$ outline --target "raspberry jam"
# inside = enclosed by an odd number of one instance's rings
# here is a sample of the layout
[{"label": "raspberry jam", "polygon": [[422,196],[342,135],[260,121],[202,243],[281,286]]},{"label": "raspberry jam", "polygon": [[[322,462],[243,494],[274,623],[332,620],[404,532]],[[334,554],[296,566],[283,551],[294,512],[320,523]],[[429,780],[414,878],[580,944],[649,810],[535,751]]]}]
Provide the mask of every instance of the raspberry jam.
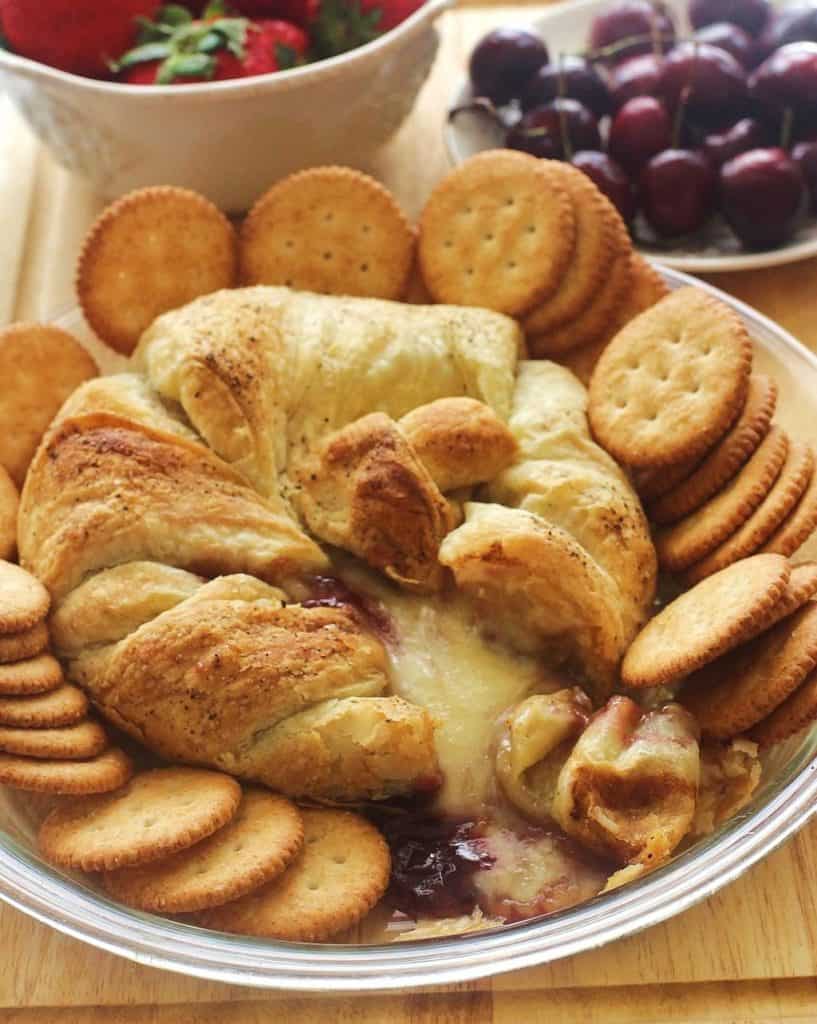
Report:
[{"label": "raspberry jam", "polygon": [[410,917],[428,916],[442,918],[469,914],[477,904],[473,882],[474,874],[491,866],[493,862],[478,833],[475,822],[443,820],[409,815],[396,815],[377,821],[389,845],[392,856],[392,875],[387,899],[395,908]]},{"label": "raspberry jam", "polygon": [[344,608],[351,610],[374,633],[385,643],[395,643],[395,632],[391,618],[381,604],[365,595],[351,589],[340,579],[335,577],[315,576],[306,581],[310,596],[301,601],[302,607],[321,607]]}]

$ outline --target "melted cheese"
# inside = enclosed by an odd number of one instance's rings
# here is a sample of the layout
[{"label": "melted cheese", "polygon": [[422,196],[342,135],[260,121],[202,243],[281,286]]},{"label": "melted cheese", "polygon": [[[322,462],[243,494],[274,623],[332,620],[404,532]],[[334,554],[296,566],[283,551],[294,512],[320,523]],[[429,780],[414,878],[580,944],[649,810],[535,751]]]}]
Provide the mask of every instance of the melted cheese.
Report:
[{"label": "melted cheese", "polygon": [[497,720],[500,714],[532,692],[550,692],[564,686],[564,681],[546,670],[533,658],[520,655],[483,638],[467,601],[459,596],[441,597],[413,596],[382,583],[366,572],[355,569],[343,574],[350,587],[375,597],[389,612],[396,636],[388,643],[393,691],[405,699],[428,708],[437,721],[435,741],[444,781],[437,799],[437,810],[456,816],[484,816],[487,806],[494,803],[494,751]]}]

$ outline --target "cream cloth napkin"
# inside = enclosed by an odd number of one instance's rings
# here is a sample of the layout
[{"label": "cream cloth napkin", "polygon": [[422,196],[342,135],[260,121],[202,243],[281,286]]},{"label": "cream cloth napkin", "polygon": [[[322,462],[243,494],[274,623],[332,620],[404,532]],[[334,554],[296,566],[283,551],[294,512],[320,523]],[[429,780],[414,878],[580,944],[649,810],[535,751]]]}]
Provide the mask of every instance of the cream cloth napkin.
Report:
[{"label": "cream cloth napkin", "polygon": [[25,253],[26,233],[34,188],[38,144],[6,96],[0,93],[0,324],[5,324],[15,318],[16,297]]}]

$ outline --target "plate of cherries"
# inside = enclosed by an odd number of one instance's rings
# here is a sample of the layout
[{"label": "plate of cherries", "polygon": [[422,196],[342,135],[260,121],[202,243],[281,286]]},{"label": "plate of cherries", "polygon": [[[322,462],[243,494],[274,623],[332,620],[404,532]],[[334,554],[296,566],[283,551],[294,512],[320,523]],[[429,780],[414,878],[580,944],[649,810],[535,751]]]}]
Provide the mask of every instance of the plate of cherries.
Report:
[{"label": "plate of cherries", "polygon": [[446,145],[456,163],[483,149],[505,146],[543,158],[569,161],[585,172],[621,211],[641,252],[679,270],[701,272],[765,267],[817,255],[817,0],[795,0],[787,6],[755,0],[576,0],[550,8],[533,24],[500,26],[479,40],[470,54],[468,73],[451,102],[446,127]]}]

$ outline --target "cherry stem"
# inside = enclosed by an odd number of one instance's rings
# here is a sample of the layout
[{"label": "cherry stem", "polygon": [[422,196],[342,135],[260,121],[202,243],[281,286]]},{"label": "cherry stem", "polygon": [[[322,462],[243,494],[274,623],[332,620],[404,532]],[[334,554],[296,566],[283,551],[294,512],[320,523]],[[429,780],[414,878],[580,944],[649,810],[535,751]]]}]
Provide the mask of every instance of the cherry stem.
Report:
[{"label": "cherry stem", "polygon": [[790,107],[785,107],[781,124],[780,145],[782,149],[786,150],[790,147],[793,132],[794,110]]},{"label": "cherry stem", "polygon": [[[558,107],[561,142],[565,158],[569,161],[572,161],[573,155],[573,151],[567,125],[566,115],[562,105]],[[564,54],[560,52],[558,58],[558,73],[557,77],[558,87],[558,95],[560,99],[564,99],[566,92],[566,84],[563,67],[564,59]]]},{"label": "cherry stem", "polygon": [[668,41],[655,24],[654,30],[647,34],[628,36],[606,46],[593,50],[586,51],[585,58],[591,62],[615,57],[623,50],[636,44],[648,43],[652,46],[658,46],[657,56],[661,55],[660,43]]},{"label": "cherry stem", "polygon": [[677,149],[681,148],[681,133],[685,111],[692,89],[691,85],[687,84],[682,90],[679,96],[678,103],[674,116],[671,137],[671,144],[673,149]]},{"label": "cherry stem", "polygon": [[447,116],[449,121],[453,121],[458,114],[467,113],[480,113],[489,116],[496,124],[504,129],[505,125],[499,112],[493,102],[488,97],[476,97],[469,102],[450,109]]}]

